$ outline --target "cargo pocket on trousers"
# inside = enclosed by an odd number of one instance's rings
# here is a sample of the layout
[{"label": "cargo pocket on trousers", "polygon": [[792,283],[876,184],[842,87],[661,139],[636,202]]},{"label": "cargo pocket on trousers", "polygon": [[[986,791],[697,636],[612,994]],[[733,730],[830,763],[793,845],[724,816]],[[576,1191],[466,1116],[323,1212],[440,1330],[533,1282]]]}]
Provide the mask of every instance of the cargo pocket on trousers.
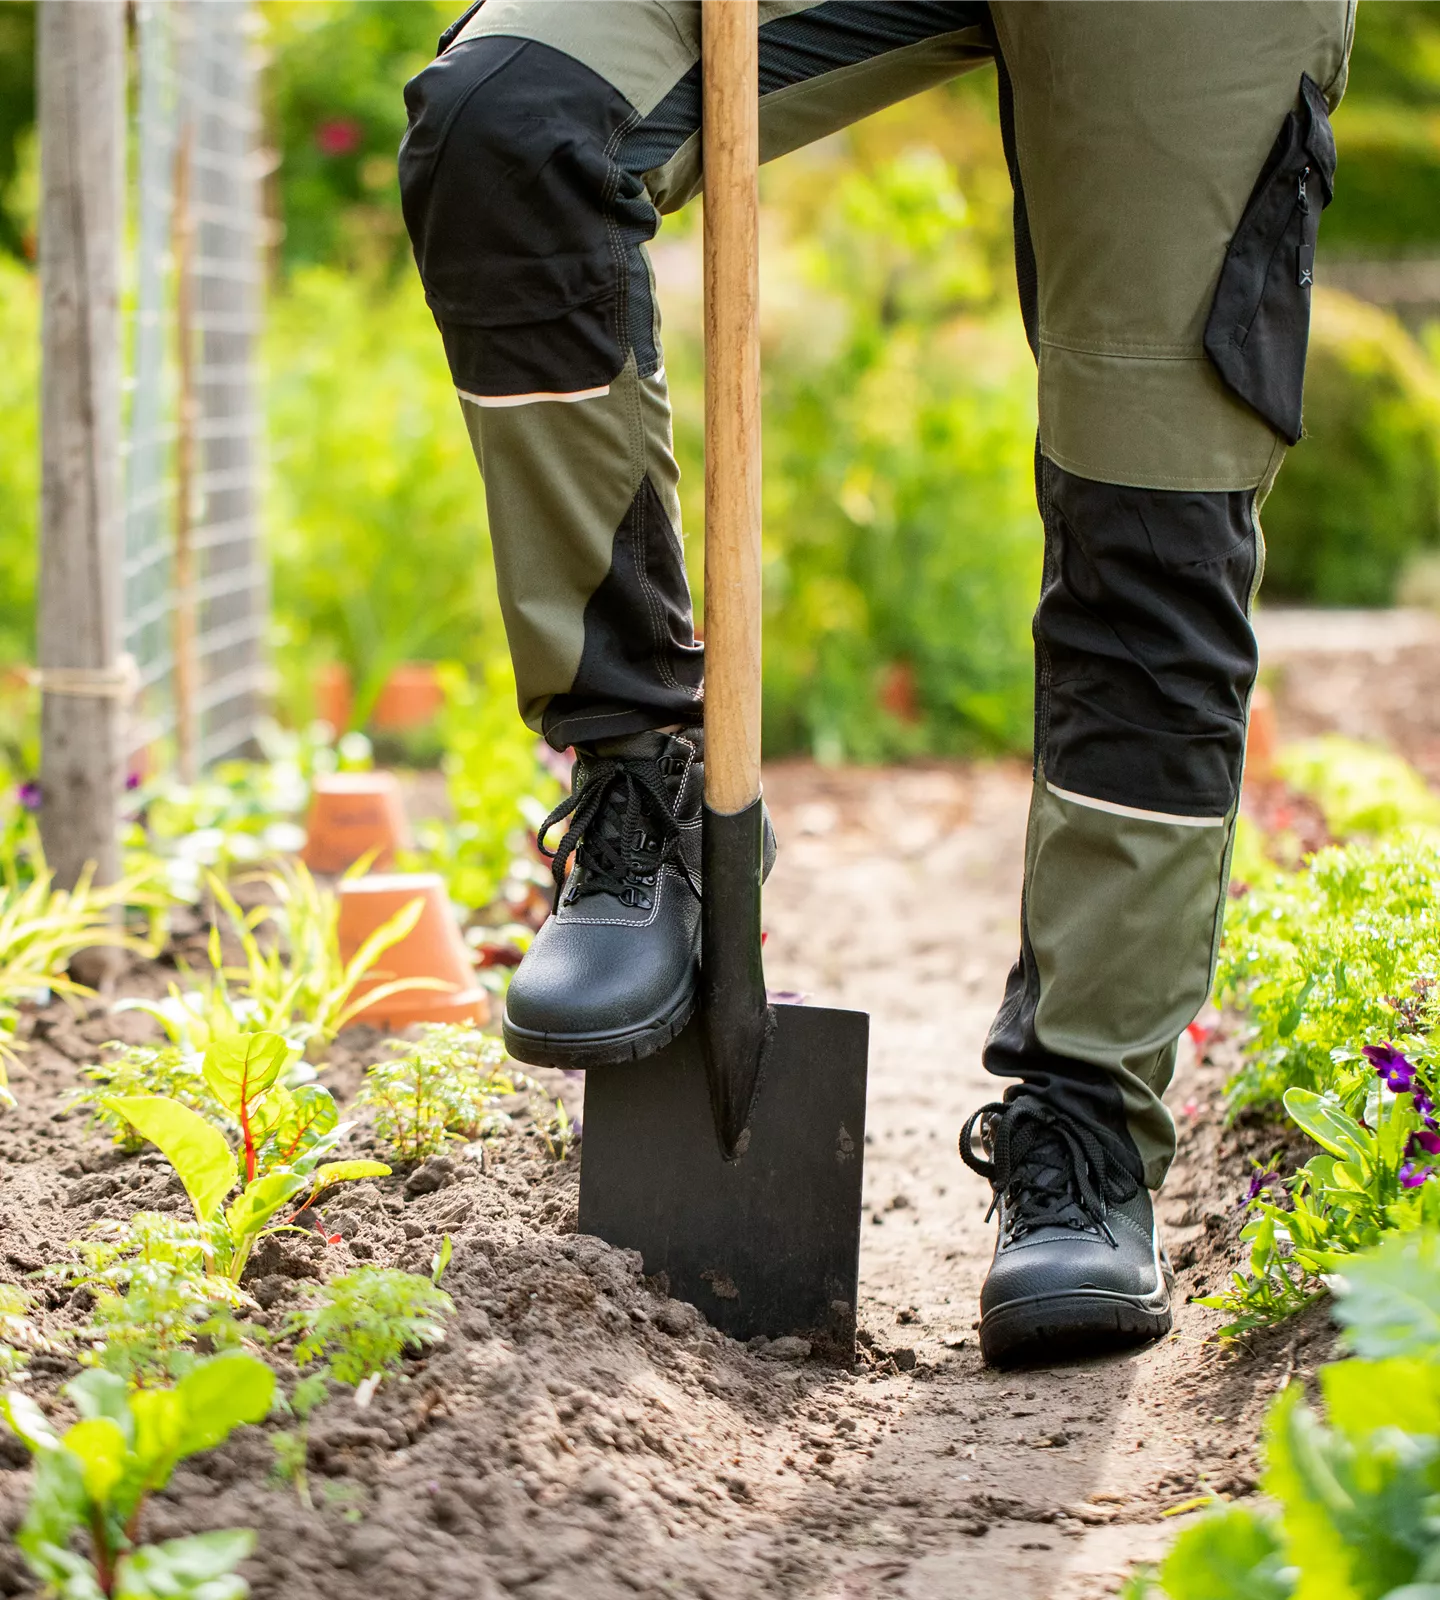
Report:
[{"label": "cargo pocket on trousers", "polygon": [[1225,384],[1293,445],[1301,437],[1303,392],[1315,250],[1321,211],[1333,198],[1335,146],[1323,92],[1308,73],[1301,78],[1299,109],[1289,113],[1226,253],[1204,337],[1205,349]]}]

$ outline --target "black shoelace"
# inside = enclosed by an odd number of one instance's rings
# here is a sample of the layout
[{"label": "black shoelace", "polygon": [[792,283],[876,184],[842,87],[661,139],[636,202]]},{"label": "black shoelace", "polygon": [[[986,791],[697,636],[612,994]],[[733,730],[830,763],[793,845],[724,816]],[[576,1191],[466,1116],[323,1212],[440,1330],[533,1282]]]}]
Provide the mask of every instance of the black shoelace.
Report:
[{"label": "black shoelace", "polygon": [[[569,898],[572,902],[590,894],[611,894],[630,907],[649,907],[662,865],[667,858],[679,860],[680,827],[675,819],[665,771],[659,760],[640,758],[617,759],[600,757],[585,761],[584,783],[549,814],[537,833],[537,846],[551,863],[555,887],[554,910],[560,909],[571,852],[577,852],[578,871]],[[553,827],[568,818],[569,825],[556,850],[549,849],[544,841]],[[685,878],[697,896],[700,890],[685,868]]]},{"label": "black shoelace", "polygon": [[[1116,1242],[1106,1220],[1110,1204],[1123,1204],[1138,1192],[1139,1184],[1118,1153],[1119,1140],[1061,1115],[1044,1102],[1027,1095],[1006,1103],[996,1102],[982,1107],[967,1120],[960,1137],[960,1154],[968,1166],[991,1183],[994,1194],[987,1221],[1004,1196],[1007,1200],[1006,1221],[1012,1238],[1046,1226],[1099,1231],[1113,1246]],[[991,1158],[987,1160],[973,1150],[973,1134],[979,1123]]]}]

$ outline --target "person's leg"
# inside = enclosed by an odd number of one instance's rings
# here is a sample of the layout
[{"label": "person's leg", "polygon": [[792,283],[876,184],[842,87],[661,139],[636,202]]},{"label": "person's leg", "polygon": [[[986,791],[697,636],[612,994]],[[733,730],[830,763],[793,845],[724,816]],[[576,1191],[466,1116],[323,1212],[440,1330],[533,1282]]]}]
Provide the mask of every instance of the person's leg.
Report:
[{"label": "person's leg", "polygon": [[[694,639],[653,283],[645,250],[662,214],[681,205],[701,188],[699,0],[486,0],[407,90],[410,124],[400,156],[403,207],[428,301],[437,320],[485,483],[497,575],[523,716],[558,749],[574,743],[583,753],[562,861],[579,844],[571,879],[508,992],[507,1040],[521,1059],[570,1067],[628,1058],[662,1046],[690,1015],[696,976],[702,650]],[[761,158],[769,159],[990,58],[985,5],[952,0],[760,0]]]},{"label": "person's leg", "polygon": [[1264,558],[1257,511],[1288,443],[1298,437],[1314,231],[1334,173],[1326,109],[1342,91],[1351,8],[1332,3],[995,4],[1003,119],[1016,189],[1017,259],[1028,332],[1039,363],[1038,493],[1047,548],[1036,623],[1035,781],[1028,829],[1021,951],[984,1052],[988,1071],[1019,1081],[987,1118],[1002,1240],[983,1301],[982,1342],[994,1360],[1067,1339],[1099,1341],[1163,1332],[1170,1319],[1147,1190],[1159,1187],[1174,1152],[1174,1127],[1163,1102],[1179,1035],[1207,999],[1218,942],[1257,654],[1248,616]]},{"label": "person's leg", "polygon": [[[411,123],[401,153],[402,197],[419,268],[483,472],[501,599],[525,718],[556,747],[696,718],[701,694],[702,654],[693,637],[658,319],[646,249],[662,214],[676,209],[701,190],[699,0],[486,0],[437,60],[406,87]],[[988,58],[982,4],[761,0],[762,157],[770,159]]]}]

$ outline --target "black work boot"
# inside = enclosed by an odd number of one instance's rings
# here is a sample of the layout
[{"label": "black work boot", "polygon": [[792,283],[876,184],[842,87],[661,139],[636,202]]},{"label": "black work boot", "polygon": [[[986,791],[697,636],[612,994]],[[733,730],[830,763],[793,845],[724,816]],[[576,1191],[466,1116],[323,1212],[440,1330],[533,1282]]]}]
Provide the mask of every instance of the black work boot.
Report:
[{"label": "black work boot", "polygon": [[[512,979],[505,1006],[504,1039],[511,1056],[526,1063],[567,1068],[590,1068],[642,1058],[665,1046],[684,1027],[695,1007],[699,960],[704,730],[696,726],[677,733],[645,732],[578,748],[571,793],[539,830],[541,847],[553,860],[556,879],[554,913],[544,925]],[[544,843],[550,829],[568,818],[568,830],[553,854]],[[765,870],[773,862],[774,840],[766,820]]]},{"label": "black work boot", "polygon": [[[1169,1294],[1172,1273],[1160,1242],[1149,1193],[1130,1170],[1134,1159],[1119,1136],[1070,1119],[1034,1096],[1022,1094],[1007,1102],[989,1104],[970,1116],[960,1137],[960,1152],[967,1165],[991,1182],[994,1198],[989,1215],[999,1212],[999,1234],[991,1267],[981,1293],[980,1345],[983,1358],[991,1365],[1044,1362],[1127,1347],[1164,1334],[1172,1327]],[[974,1152],[973,1137],[977,1121],[988,1160]]]}]

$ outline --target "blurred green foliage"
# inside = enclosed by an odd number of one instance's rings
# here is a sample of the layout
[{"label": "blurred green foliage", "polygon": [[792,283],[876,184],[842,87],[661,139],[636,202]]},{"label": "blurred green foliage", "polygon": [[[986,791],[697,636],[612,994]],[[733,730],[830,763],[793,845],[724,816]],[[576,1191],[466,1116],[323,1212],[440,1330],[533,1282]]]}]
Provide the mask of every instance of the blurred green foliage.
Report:
[{"label": "blurred green foliage", "polygon": [[1322,231],[1325,249],[1351,255],[1381,257],[1399,254],[1434,254],[1440,247],[1440,8],[1430,0],[1367,0],[1359,7],[1347,91],[1334,121],[1341,158],[1335,202],[1326,215]]},{"label": "blurred green foliage", "polygon": [[316,264],[393,269],[408,264],[409,250],[399,210],[396,154],[407,123],[401,87],[432,58],[438,35],[463,8],[454,0],[372,0],[349,4],[262,0],[270,67],[266,77],[270,134],[282,158],[277,175],[277,197],[282,227],[280,258],[285,271]]},{"label": "blurred green foliage", "polygon": [[1264,597],[1326,604],[1385,605],[1392,602],[1401,573],[1420,553],[1440,546],[1440,371],[1394,316],[1335,291],[1315,291],[1305,399],[1306,440],[1290,452],[1262,514],[1266,545]]},{"label": "blurred green foliage", "polygon": [[34,248],[24,176],[35,116],[34,56],[35,52],[35,8],[33,3],[16,3],[0,4],[0,252],[26,260],[34,259]]},{"label": "blurred green foliage", "polygon": [[[826,760],[876,760],[1024,747],[1028,741],[1032,684],[1028,622],[1039,580],[1042,539],[1033,502],[1034,370],[1018,319],[1009,308],[1008,188],[993,187],[989,204],[972,204],[952,162],[932,143],[912,143],[917,115],[972,125],[982,117],[980,96],[963,85],[876,120],[877,126],[765,174],[767,238],[763,259],[765,444],[766,740],[770,752],[803,750]],[[701,548],[702,423],[698,304],[692,295],[667,322],[667,366],[676,403],[676,439],[692,558]],[[682,275],[662,257],[660,280]]]},{"label": "blurred green foliage", "polygon": [[[984,70],[887,111],[766,169],[764,177],[767,747],[866,760],[1026,746],[1031,692],[1028,627],[1041,554],[1030,484],[1034,373],[1014,309],[1009,183],[1001,151],[993,74]],[[405,126],[402,83],[425,63],[462,0],[263,0],[267,135],[280,157],[267,193],[278,222],[267,345],[273,480],[269,508],[282,714],[301,724],[311,715],[315,669],[337,659],[355,673],[361,714],[393,663],[411,657],[456,660],[477,675],[505,650],[486,543],[483,497],[435,333],[408,259],[393,158]],[[1270,597],[1384,604],[1415,555],[1440,546],[1439,379],[1416,342],[1381,312],[1320,294],[1306,405],[1311,440],[1293,452],[1266,509]],[[1348,94],[1336,120],[1343,158],[1337,200],[1325,219],[1325,247],[1339,254],[1433,253],[1440,238],[1440,6],[1366,1],[1361,8]],[[9,353],[0,389],[0,660],[30,653],[34,588],[36,308],[32,278],[18,261],[0,271],[0,339]],[[698,595],[703,530],[697,208],[668,220],[656,246],[688,540]],[[0,3],[0,251],[23,259],[34,231],[33,5]]]},{"label": "blurred green foliage", "polygon": [[481,484],[434,325],[417,286],[408,276],[393,283],[322,266],[298,270],[270,303],[267,336],[272,489],[269,507],[270,544],[274,566],[275,646],[286,716],[302,724],[313,715],[313,670],[326,659],[343,660],[354,676],[360,719],[391,669],[401,660],[448,658],[474,664],[502,648],[487,544]]}]

